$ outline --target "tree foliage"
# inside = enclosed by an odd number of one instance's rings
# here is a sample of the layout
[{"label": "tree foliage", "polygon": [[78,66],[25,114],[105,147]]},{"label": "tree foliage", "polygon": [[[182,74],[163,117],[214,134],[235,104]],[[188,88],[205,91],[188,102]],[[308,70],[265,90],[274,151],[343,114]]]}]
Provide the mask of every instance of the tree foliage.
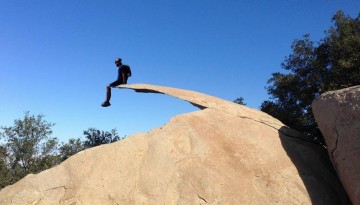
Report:
[{"label": "tree foliage", "polygon": [[304,35],[303,39],[295,40],[291,46],[292,52],[280,66],[288,72],[284,73],[277,72],[272,75],[268,82],[267,92],[271,95],[271,99],[263,102],[261,106],[261,110],[277,118],[287,125],[304,133],[308,137],[317,141],[323,144],[323,139],[313,116],[311,106],[312,101],[324,92],[348,87],[360,84],[360,14],[355,19],[345,15],[342,11],[338,11],[332,18],[333,25],[325,32],[325,37],[316,43],[310,40],[310,34]]},{"label": "tree foliage", "polygon": [[83,141],[79,138],[75,139],[71,139],[66,143],[61,143],[60,147],[57,137],[51,137],[53,124],[48,122],[43,119],[43,115],[34,116],[26,112],[24,118],[22,119],[15,120],[13,126],[5,127],[1,127],[2,132],[0,132],[1,139],[0,150],[0,189],[8,185],[12,184],[31,173],[37,173],[50,168],[60,163],[75,154],[85,149],[100,145],[114,142],[120,140],[120,139],[115,128],[109,132],[98,130],[94,128],[90,128],[84,132],[85,138],[87,138]]},{"label": "tree foliage", "polygon": [[86,139],[84,142],[84,147],[87,148],[98,146],[102,144],[108,144],[119,140],[120,139],[117,133],[116,129],[112,129],[110,132],[106,131],[101,131],[94,128],[90,128],[82,133],[85,135]]},{"label": "tree foliage", "polygon": [[85,149],[84,145],[84,141],[83,143],[80,138],[76,138],[78,139],[69,139],[68,143],[62,143],[62,144],[59,149],[60,153],[61,161],[63,161],[70,157],[71,156]]},{"label": "tree foliage", "polygon": [[244,98],[242,97],[240,97],[236,99],[232,102],[242,105],[244,105],[245,107],[246,103],[244,102]]},{"label": "tree foliage", "polygon": [[[51,138],[52,131],[51,128],[54,124],[46,122],[43,118],[43,115],[33,116],[35,115],[30,116],[28,111],[25,115],[24,119],[19,119],[14,121],[14,125],[9,127],[2,127],[3,132],[1,134],[4,142],[1,146],[1,160],[0,164],[2,173],[9,178],[5,181],[1,180],[1,183],[11,183],[25,176],[30,173],[37,173],[53,166],[59,163],[59,160],[56,154],[56,151],[58,142],[57,138]],[[0,188],[4,186],[4,184],[0,184]]]},{"label": "tree foliage", "polygon": [[75,139],[71,139],[66,143],[62,143],[62,144],[59,149],[60,155],[61,160],[63,161],[70,157],[71,156],[85,149],[101,145],[103,144],[107,144],[115,142],[121,139],[118,135],[116,129],[112,129],[110,132],[106,131],[102,131],[95,128],[90,128],[87,130],[83,131],[83,133],[86,139],[83,141],[79,138]]}]

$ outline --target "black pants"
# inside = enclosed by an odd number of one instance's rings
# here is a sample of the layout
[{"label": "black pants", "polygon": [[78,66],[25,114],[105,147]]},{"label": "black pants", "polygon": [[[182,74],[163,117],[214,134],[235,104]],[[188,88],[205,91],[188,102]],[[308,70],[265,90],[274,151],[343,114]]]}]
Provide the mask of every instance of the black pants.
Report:
[{"label": "black pants", "polygon": [[121,84],[125,84],[121,82],[123,81],[119,79],[109,84],[111,86],[109,87],[114,87],[120,85]]}]

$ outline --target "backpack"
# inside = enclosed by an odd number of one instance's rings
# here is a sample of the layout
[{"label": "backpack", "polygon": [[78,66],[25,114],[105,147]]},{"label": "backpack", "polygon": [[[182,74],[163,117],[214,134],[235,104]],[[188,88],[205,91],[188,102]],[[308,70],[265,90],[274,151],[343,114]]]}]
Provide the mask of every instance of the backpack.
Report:
[{"label": "backpack", "polygon": [[126,70],[126,71],[128,75],[128,77],[131,77],[132,73],[130,68],[131,67],[127,65],[123,65],[125,70]]}]

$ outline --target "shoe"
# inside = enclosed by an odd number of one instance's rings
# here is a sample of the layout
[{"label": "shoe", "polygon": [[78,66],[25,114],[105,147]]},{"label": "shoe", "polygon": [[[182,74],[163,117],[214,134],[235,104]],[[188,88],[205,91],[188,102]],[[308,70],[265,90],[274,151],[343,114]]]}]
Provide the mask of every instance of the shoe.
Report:
[{"label": "shoe", "polygon": [[111,105],[110,102],[106,101],[102,103],[101,106],[103,107],[107,107]]}]

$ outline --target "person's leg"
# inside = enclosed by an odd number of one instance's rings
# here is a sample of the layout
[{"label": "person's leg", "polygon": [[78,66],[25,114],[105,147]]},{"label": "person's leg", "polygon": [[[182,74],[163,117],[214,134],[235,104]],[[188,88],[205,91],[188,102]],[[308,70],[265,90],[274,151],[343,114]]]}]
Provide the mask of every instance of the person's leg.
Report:
[{"label": "person's leg", "polygon": [[109,85],[107,85],[106,90],[107,88],[106,95],[106,99],[101,105],[101,106],[106,107],[110,106],[111,104],[110,105],[111,91],[111,86]]},{"label": "person's leg", "polygon": [[105,103],[104,101],[101,105],[104,107],[107,107],[111,105],[110,103],[111,95],[111,87],[117,86],[117,85],[121,84],[119,80],[112,82],[111,84],[107,85],[106,90],[107,88],[106,94],[106,98]]},{"label": "person's leg", "polygon": [[109,84],[107,87],[106,98],[106,102],[110,102],[111,96],[111,87]]}]

